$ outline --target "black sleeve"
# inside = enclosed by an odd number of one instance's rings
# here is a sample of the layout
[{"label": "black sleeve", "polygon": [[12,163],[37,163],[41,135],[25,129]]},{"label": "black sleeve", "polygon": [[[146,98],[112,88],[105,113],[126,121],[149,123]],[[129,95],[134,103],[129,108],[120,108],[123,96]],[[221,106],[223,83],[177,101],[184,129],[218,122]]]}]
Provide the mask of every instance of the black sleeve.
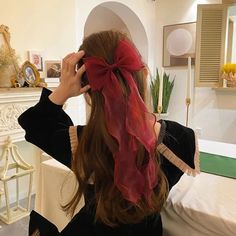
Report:
[{"label": "black sleeve", "polygon": [[69,126],[73,125],[73,123],[69,116],[63,111],[62,106],[54,104],[49,100],[48,96],[50,95],[51,91],[47,89],[43,88],[40,100],[36,105],[30,108],[20,115],[18,121],[21,126],[26,132],[25,137],[26,140],[37,146],[54,158],[63,164],[69,167],[71,166],[71,150],[69,132]]},{"label": "black sleeve", "polygon": [[[174,153],[188,165],[194,169],[195,168],[194,164],[195,148],[196,150],[195,143],[195,135],[193,130],[184,126],[183,126],[176,122],[170,121],[164,121],[165,123],[165,134],[163,138],[163,143]],[[169,187],[170,189],[178,182],[180,178],[183,174],[183,172],[178,168],[161,155],[162,167],[163,170],[166,176],[169,183]]]}]

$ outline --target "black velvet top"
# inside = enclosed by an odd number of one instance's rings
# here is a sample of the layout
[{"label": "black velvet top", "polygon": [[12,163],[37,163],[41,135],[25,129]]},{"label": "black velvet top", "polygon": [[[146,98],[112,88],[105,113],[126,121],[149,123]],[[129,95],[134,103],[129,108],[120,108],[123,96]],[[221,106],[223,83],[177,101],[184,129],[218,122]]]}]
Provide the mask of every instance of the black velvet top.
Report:
[{"label": "black velvet top", "polygon": [[[71,166],[71,159],[72,157],[69,133],[69,128],[73,123],[69,116],[63,111],[62,106],[52,103],[48,97],[51,92],[50,90],[43,88],[40,100],[37,104],[24,112],[18,119],[19,123],[26,132],[25,139],[43,150],[58,161],[69,167]],[[159,213],[148,216],[143,221],[138,224],[128,225],[121,225],[115,228],[112,228],[94,220],[94,207],[92,201],[94,194],[92,185],[88,185],[87,191],[85,194],[85,206],[79,211],[62,231],[59,233],[57,227],[33,210],[30,216],[29,235],[52,236],[56,235],[71,236],[126,236],[139,235],[158,236],[162,235],[162,225],[161,218]],[[192,129],[183,126],[173,121],[161,121],[161,130],[158,142],[164,143],[168,148],[194,170],[195,138],[194,133]],[[161,155],[161,166],[167,178],[170,190],[178,181],[183,173],[183,172]],[[80,136],[84,126],[77,126],[77,135]]]}]

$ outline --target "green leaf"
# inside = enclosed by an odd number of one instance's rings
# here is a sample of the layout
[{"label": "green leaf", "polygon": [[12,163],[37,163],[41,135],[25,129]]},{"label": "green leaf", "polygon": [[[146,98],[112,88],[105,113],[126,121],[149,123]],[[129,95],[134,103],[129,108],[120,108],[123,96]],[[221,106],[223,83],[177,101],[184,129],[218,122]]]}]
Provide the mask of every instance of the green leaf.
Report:
[{"label": "green leaf", "polygon": [[[170,79],[170,74],[166,75],[168,74],[164,73],[163,78],[163,89],[162,108],[162,113],[166,113],[168,109],[171,94],[174,86],[175,76],[171,82]],[[151,82],[150,87],[152,97],[153,111],[155,113],[157,113],[158,100],[159,94],[159,90],[160,78],[158,70],[158,68],[156,68],[156,76],[151,78]]]}]

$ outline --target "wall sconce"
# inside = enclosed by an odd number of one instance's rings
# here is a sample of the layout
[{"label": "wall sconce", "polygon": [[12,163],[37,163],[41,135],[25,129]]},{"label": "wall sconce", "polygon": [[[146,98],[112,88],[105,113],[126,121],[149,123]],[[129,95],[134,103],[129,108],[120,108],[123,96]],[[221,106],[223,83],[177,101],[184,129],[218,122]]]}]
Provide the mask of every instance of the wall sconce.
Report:
[{"label": "wall sconce", "polygon": [[[5,211],[0,211],[0,219],[7,224],[10,224],[30,214],[30,208],[32,188],[33,177],[34,167],[23,160],[18,151],[18,147],[12,143],[10,137],[8,137],[1,156],[0,159],[0,163],[4,163],[0,167],[0,183],[3,183],[3,188],[0,189],[0,207],[1,205],[1,196],[5,196],[5,204],[6,202]],[[19,178],[29,175],[29,185],[27,197],[28,197],[27,202],[27,207],[25,208],[20,205],[19,197],[20,191]],[[9,194],[8,187],[8,183],[13,180],[17,181],[16,182],[16,202],[10,204]]]}]

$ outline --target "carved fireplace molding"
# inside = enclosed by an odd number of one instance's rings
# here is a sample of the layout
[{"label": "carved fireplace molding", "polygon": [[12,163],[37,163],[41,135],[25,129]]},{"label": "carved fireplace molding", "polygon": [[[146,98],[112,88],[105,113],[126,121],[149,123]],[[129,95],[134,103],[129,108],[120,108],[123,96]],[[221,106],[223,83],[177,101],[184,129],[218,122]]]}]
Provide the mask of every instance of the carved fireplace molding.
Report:
[{"label": "carved fireplace molding", "polygon": [[36,104],[39,99],[41,92],[41,88],[19,88],[14,89],[0,89],[0,145],[4,145],[9,136],[13,142],[23,141],[25,134],[23,130],[19,125],[17,120],[20,114],[32,105]]}]

